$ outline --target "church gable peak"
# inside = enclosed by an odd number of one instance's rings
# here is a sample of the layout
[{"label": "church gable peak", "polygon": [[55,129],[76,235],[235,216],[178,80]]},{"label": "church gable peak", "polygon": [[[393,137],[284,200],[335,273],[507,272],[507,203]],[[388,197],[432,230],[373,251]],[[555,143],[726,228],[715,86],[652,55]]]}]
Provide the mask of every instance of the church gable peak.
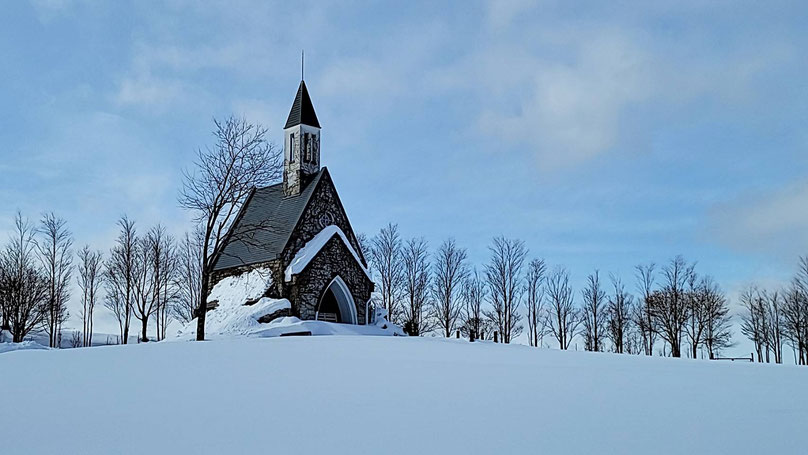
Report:
[{"label": "church gable peak", "polygon": [[284,257],[288,260],[308,241],[329,225],[336,225],[342,230],[351,246],[358,253],[360,265],[366,266],[366,261],[363,255],[359,244],[327,168],[323,168],[318,179],[308,185],[316,185],[316,187],[307,186],[306,190],[310,195],[304,209],[301,212],[294,229],[291,233],[285,247]]}]

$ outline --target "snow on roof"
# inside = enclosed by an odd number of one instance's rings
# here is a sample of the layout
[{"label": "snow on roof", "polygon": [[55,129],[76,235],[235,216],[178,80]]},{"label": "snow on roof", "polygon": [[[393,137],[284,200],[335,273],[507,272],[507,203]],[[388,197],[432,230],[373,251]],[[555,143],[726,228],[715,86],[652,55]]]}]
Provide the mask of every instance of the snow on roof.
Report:
[{"label": "snow on roof", "polygon": [[227,277],[218,282],[211,291],[208,297],[208,302],[217,301],[220,308],[225,308],[243,305],[246,301],[260,298],[272,284],[272,278],[271,271],[267,268],[256,268],[247,272],[237,275]]},{"label": "snow on roof", "polygon": [[351,244],[342,230],[337,225],[329,225],[316,235],[299,250],[285,271],[285,281],[291,281],[293,275],[298,274],[304,270],[309,263],[334,235],[339,235],[345,245],[368,278],[372,279],[370,273],[361,261],[359,256]]}]

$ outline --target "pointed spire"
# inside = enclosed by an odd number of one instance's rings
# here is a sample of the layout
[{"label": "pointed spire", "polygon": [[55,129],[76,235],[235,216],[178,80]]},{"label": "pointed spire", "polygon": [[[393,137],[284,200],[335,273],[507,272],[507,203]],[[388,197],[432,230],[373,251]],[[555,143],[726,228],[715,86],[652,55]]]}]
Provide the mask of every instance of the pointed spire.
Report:
[{"label": "pointed spire", "polygon": [[320,128],[318,120],[306,87],[305,82],[301,80],[292,108],[290,112],[284,129],[292,127],[301,124],[310,126]]}]

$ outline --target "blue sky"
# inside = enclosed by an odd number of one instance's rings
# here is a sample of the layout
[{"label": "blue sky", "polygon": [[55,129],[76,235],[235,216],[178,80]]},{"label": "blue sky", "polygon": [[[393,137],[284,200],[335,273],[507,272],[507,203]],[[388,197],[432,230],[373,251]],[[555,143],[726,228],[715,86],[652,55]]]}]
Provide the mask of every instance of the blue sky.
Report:
[{"label": "blue sky", "polygon": [[713,275],[732,296],[748,281],[774,285],[789,278],[799,254],[808,252],[808,55],[808,8],[803,2],[526,2],[522,1],[386,2],[101,2],[44,0],[3,3],[0,21],[0,235],[9,230],[15,208],[33,218],[50,209],[67,218],[79,244],[88,243],[107,251],[115,234],[115,220],[125,212],[144,229],[160,220],[180,234],[190,217],[176,206],[180,170],[189,164],[196,149],[211,142],[212,117],[233,113],[266,125],[278,143],[300,76],[300,50],[306,50],[306,80],[323,129],[322,152],[356,230],[371,235],[387,222],[398,222],[405,237],[425,235],[433,246],[450,235],[467,248],[474,263],[484,262],[490,238],[499,234],[524,239],[532,255],[568,267],[579,284],[592,269],[617,273],[630,282],[634,264],[663,261],[679,253],[697,262],[699,271]]}]

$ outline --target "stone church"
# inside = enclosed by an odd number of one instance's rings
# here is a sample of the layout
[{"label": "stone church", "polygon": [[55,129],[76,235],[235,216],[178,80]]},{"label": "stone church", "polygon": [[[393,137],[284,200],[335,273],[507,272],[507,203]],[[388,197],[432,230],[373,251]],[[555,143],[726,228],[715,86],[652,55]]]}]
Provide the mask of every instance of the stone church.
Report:
[{"label": "stone church", "polygon": [[[273,298],[287,298],[291,304],[291,315],[304,320],[320,320],[339,323],[368,324],[368,302],[374,287],[361,249],[327,168],[321,167],[320,126],[305,83],[302,79],[284,128],[284,161],[283,182],[271,186],[253,189],[230,231],[245,235],[230,235],[231,239],[250,239],[227,241],[215,263],[212,282],[258,268],[269,269],[272,283],[263,296]],[[246,231],[252,226],[262,226],[247,236]]]}]

